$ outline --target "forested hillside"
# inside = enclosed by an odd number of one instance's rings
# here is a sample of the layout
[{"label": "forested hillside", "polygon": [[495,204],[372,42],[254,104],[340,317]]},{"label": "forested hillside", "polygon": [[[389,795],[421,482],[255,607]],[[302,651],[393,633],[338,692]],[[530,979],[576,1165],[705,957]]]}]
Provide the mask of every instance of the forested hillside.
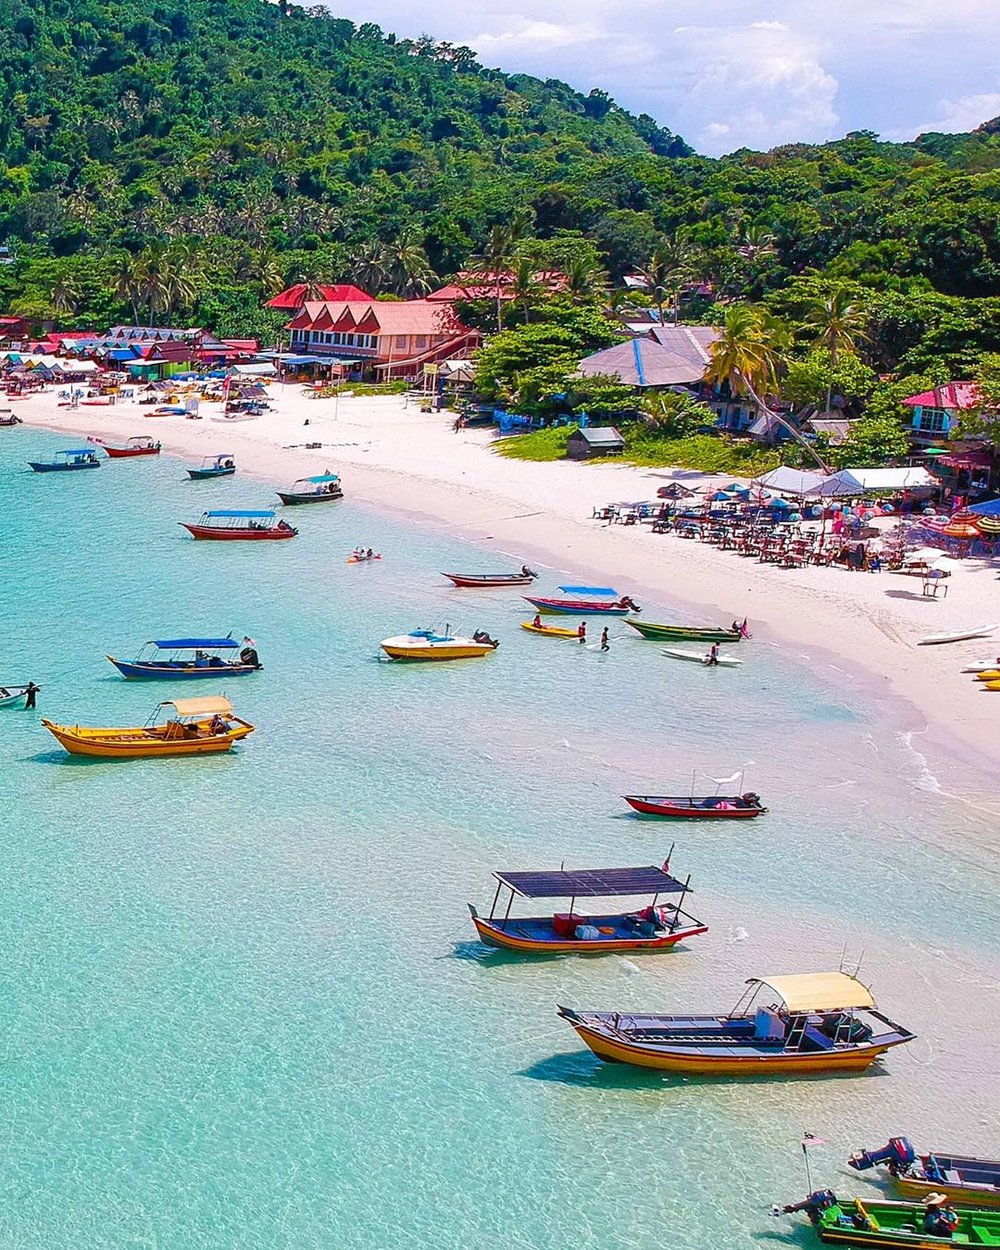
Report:
[{"label": "forested hillside", "polygon": [[1000,137],[996,123],[967,136],[926,136],[908,145],[885,144],[865,132],[829,145],[703,159],[649,117],[632,117],[603,94],[483,68],[468,49],[429,40],[403,41],[316,10],[244,0],[7,0],[0,8],[0,233],[17,260],[0,271],[0,303],[65,323],[114,320],[141,308],[139,270],[160,283],[152,311],[228,330],[251,329],[260,299],[293,278],[354,279],[388,292],[417,294],[488,248],[491,230],[526,211],[527,231],[545,240],[573,231],[588,237],[613,280],[680,238],[686,250],[685,271],[723,298],[772,298],[806,271],[891,294],[954,297],[956,313],[1000,292]]}]

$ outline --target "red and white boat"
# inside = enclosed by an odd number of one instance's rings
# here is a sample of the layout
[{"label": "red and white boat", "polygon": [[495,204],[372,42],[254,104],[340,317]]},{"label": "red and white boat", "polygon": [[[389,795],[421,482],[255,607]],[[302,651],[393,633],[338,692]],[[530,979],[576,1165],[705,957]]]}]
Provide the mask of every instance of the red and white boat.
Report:
[{"label": "red and white boat", "polygon": [[89,436],[87,442],[102,448],[110,458],[129,458],[143,456],[160,455],[161,444],[148,436],[137,436],[129,438],[123,445],[113,445],[108,443],[100,437]]},{"label": "red and white boat", "polygon": [[179,523],[198,540],[233,541],[274,541],[294,538],[299,532],[283,520],[278,520],[273,510],[216,510],[203,513],[199,524]]},{"label": "red and white boat", "polygon": [[757,794],[748,792],[738,796],[718,795],[704,797],[656,796],[625,795],[624,800],[639,814],[669,819],[752,819],[767,811]]},{"label": "red and white boat", "polygon": [[468,588],[479,588],[490,587],[499,588],[511,586],[529,585],[539,575],[524,565],[519,573],[491,573],[479,574],[441,573],[457,587]]},{"label": "red and white boat", "polygon": [[523,597],[541,613],[581,615],[594,614],[622,616],[641,611],[641,607],[627,596],[618,596],[618,592],[610,587],[559,586],[564,598],[543,598]]}]

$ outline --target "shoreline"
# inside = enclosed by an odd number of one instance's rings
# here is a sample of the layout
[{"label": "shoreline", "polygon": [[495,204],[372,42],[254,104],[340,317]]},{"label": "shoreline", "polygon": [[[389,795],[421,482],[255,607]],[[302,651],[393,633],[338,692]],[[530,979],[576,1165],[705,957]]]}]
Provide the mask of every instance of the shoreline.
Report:
[{"label": "shoreline", "polygon": [[[259,419],[221,428],[219,421],[147,416],[138,405],[59,409],[55,390],[34,395],[17,410],[27,426],[114,439],[145,433],[160,440],[164,453],[193,460],[223,448],[235,452],[241,474],[274,484],[330,469],[345,477],[345,498],[451,532],[465,541],[579,577],[591,576],[635,597],[699,613],[711,624],[748,616],[759,643],[803,651],[801,658],[825,683],[846,678],[845,695],[858,691],[869,705],[885,700],[888,726],[928,761],[931,774],[969,773],[977,795],[946,791],[990,815],[1000,814],[1000,802],[992,803],[992,778],[1000,756],[995,720],[978,684],[958,670],[969,661],[994,655],[1000,642],[991,638],[922,649],[914,644],[924,633],[1000,619],[993,568],[979,561],[958,566],[943,600],[923,600],[917,579],[887,573],[871,575],[824,568],[783,570],[699,543],[588,519],[592,506],[615,499],[652,497],[664,480],[710,480],[687,471],[651,470],[617,464],[535,463],[505,460],[489,451],[489,431],[473,430],[453,435],[447,414],[421,414],[405,407],[401,397],[311,400],[297,386],[272,389],[276,410]],[[305,449],[304,440],[323,443],[321,449]]]}]

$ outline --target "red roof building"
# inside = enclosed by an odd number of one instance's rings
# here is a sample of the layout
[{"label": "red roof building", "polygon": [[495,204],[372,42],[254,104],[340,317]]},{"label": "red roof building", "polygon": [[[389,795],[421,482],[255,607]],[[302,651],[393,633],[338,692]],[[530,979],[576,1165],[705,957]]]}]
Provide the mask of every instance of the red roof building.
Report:
[{"label": "red roof building", "polygon": [[913,409],[911,436],[916,443],[926,444],[950,441],[955,429],[960,412],[974,411],[982,406],[983,400],[975,381],[953,381],[946,384],[904,399],[903,403]]},{"label": "red roof building", "polygon": [[277,310],[292,312],[300,310],[308,302],[317,300],[339,302],[372,302],[374,298],[360,288],[351,284],[337,284],[331,285],[307,283],[299,283],[288,288],[266,303],[266,307]]},{"label": "red roof building", "polygon": [[467,352],[478,345],[480,334],[462,324],[449,304],[428,300],[366,301],[308,301],[289,323],[291,353],[365,363],[386,375],[409,376],[421,372],[422,365]]},{"label": "red roof building", "polygon": [[[432,302],[453,303],[459,300],[487,300],[507,302],[514,298],[513,290],[514,275],[508,271],[494,274],[465,271],[457,275],[453,282],[429,294],[426,298]],[[545,271],[533,275],[533,280],[553,294],[566,290],[567,282],[565,275],[557,271]]]}]

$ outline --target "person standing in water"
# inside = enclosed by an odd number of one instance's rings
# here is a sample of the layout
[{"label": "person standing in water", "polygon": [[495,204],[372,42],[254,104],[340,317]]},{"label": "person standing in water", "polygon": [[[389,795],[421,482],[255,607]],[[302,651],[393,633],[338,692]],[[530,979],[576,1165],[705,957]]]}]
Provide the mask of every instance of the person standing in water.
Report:
[{"label": "person standing in water", "polygon": [[33,681],[29,681],[28,685],[26,689],[25,710],[34,710],[36,707],[36,697],[37,693],[40,689]]},{"label": "person standing in water", "polygon": [[586,642],[586,622],[581,620],[577,633],[579,644],[583,646]]},{"label": "person standing in water", "polygon": [[705,659],[704,663],[709,666],[717,666],[719,662],[719,646],[717,643],[713,643],[708,654]]},{"label": "person standing in water", "polygon": [[609,632],[607,626],[605,626],[602,631],[600,645],[600,650],[603,652],[607,652],[610,650],[608,636]]}]

